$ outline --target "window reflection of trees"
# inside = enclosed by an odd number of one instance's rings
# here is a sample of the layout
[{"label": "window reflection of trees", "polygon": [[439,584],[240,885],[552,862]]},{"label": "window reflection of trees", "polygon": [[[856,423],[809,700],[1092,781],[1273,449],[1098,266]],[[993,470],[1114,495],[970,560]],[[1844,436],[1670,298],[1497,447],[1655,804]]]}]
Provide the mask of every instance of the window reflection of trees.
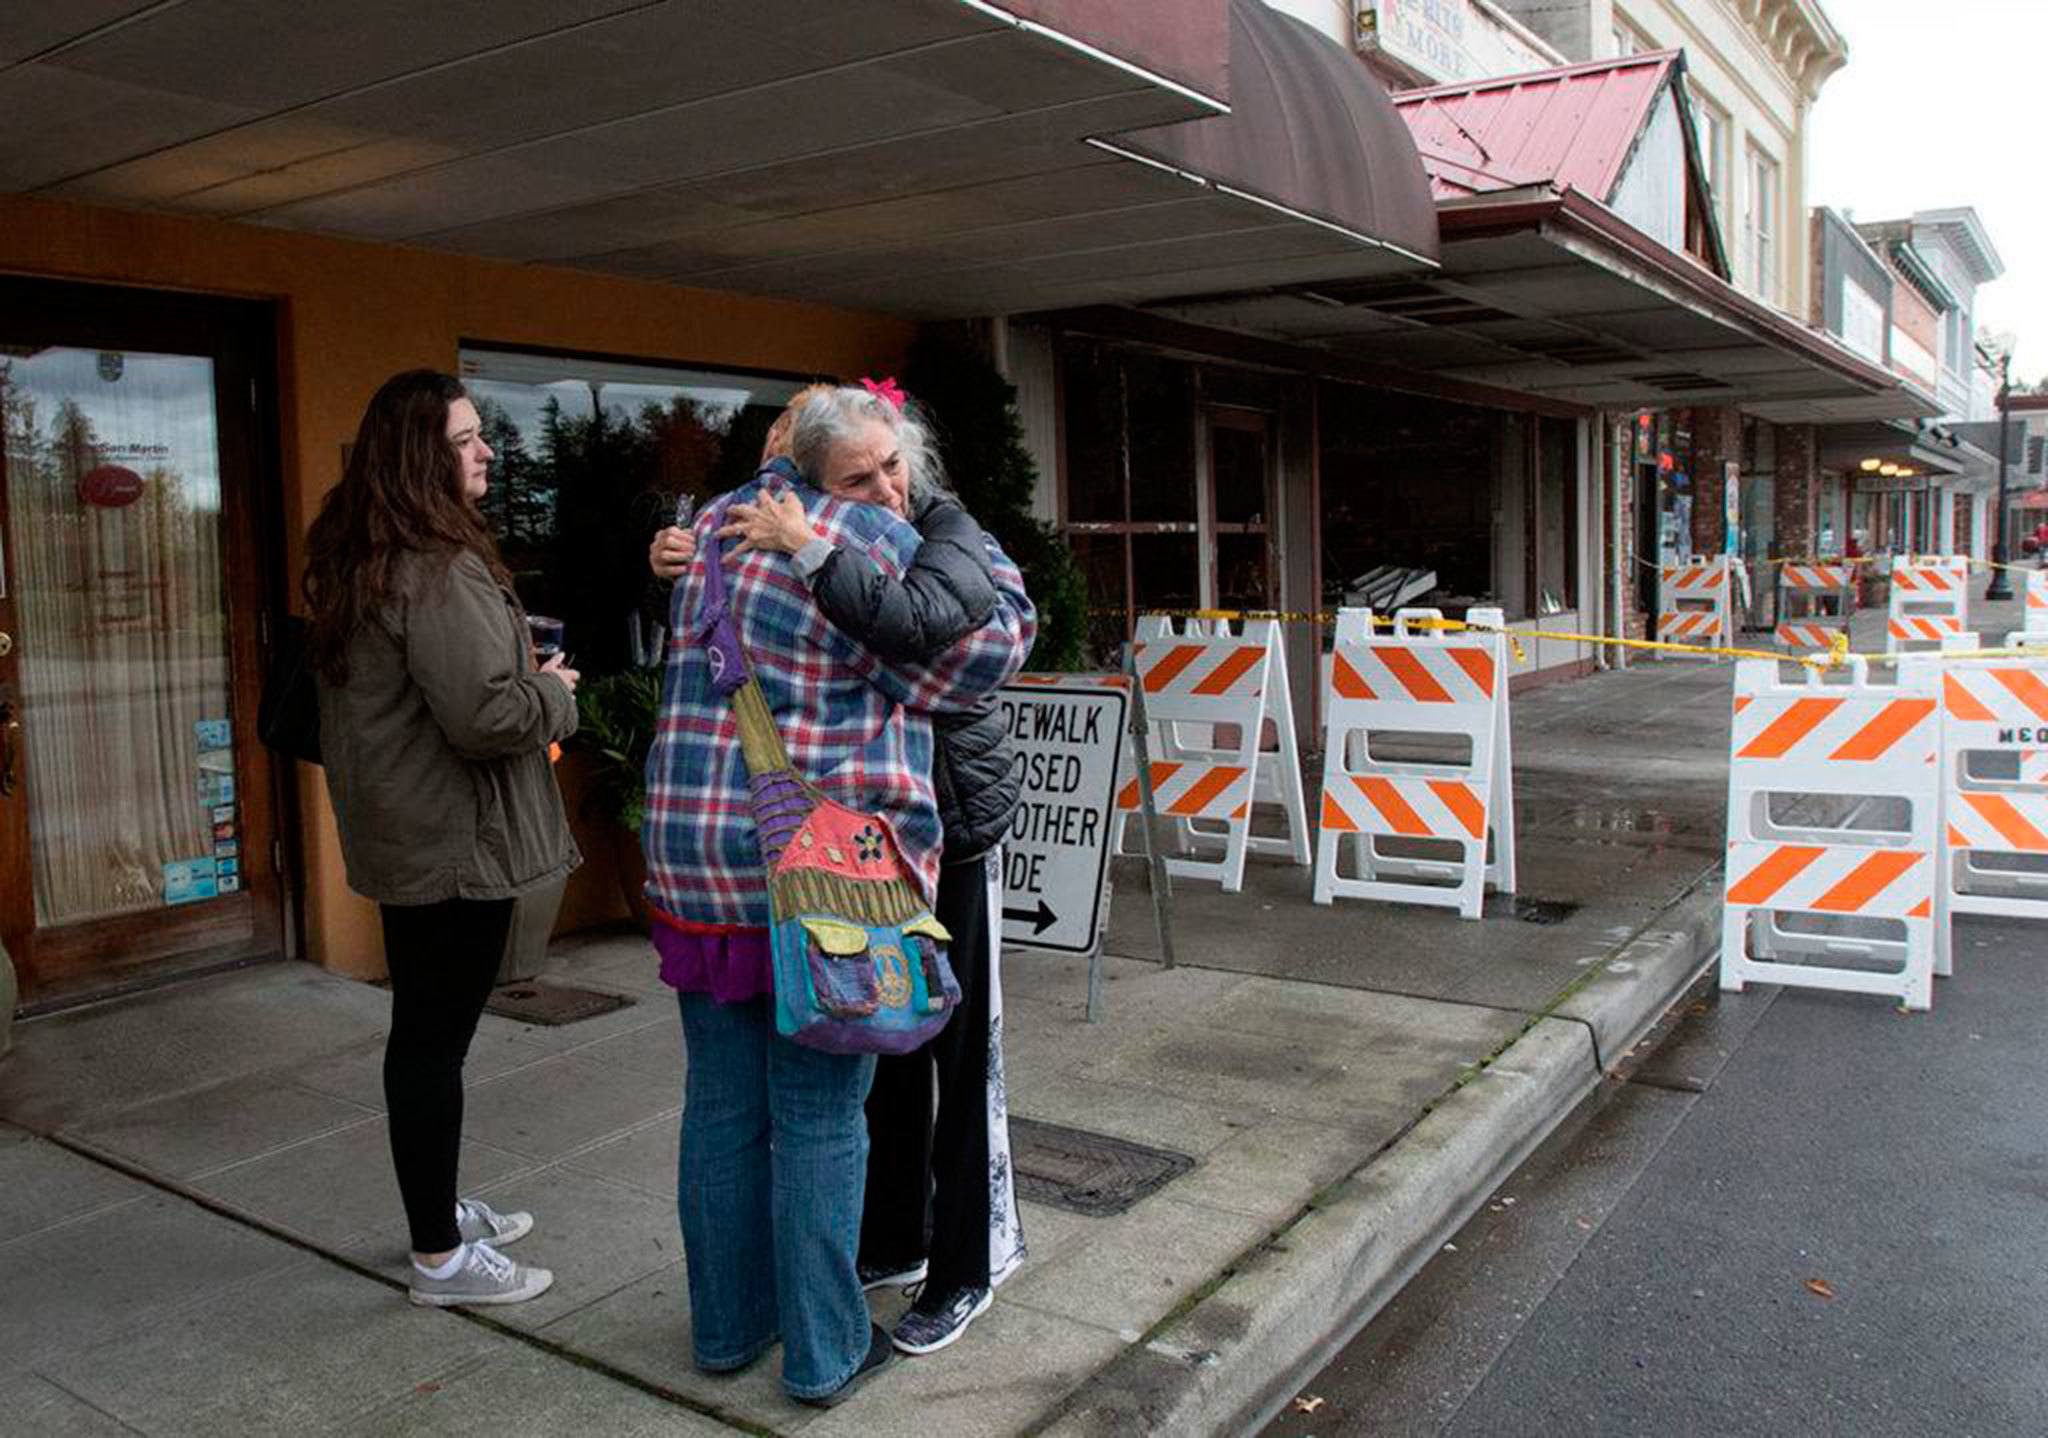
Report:
[{"label": "window reflection of trees", "polygon": [[[212,362],[200,357],[128,354],[120,366],[98,366],[90,351],[47,349],[0,362],[0,427],[4,427],[7,513],[15,600],[35,912],[42,927],[150,908],[163,902],[163,865],[212,853],[213,831],[201,788],[195,725],[230,715]],[[136,499],[117,508],[85,503],[80,480],[108,463],[131,469],[142,482]]]},{"label": "window reflection of trees", "polygon": [[667,621],[668,589],[649,580],[646,550],[653,532],[669,521],[682,494],[701,503],[746,481],[754,473],[765,434],[794,383],[736,377],[715,387],[563,380],[539,385],[471,378],[486,441],[495,453],[484,509],[528,611],[561,617],[566,627],[566,647],[586,674],[616,672],[634,662],[635,615],[642,634]]}]

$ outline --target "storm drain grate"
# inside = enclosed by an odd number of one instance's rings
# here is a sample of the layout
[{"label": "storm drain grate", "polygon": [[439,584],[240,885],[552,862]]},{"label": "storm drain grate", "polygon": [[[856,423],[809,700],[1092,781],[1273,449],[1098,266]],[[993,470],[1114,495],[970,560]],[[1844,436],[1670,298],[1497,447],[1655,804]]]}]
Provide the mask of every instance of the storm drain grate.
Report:
[{"label": "storm drain grate", "polygon": [[1558,924],[1577,912],[1581,906],[1577,903],[1517,897],[1514,901],[1512,917],[1518,921],[1545,926]]},{"label": "storm drain grate", "polygon": [[487,1012],[525,1023],[547,1026],[559,1026],[595,1017],[634,1004],[633,998],[617,994],[563,985],[521,982],[494,988],[486,1005]]},{"label": "storm drain grate", "polygon": [[1187,1155],[1132,1143],[1101,1134],[1013,1116],[1010,1122],[1012,1163],[1019,1197],[1093,1218],[1118,1215],[1193,1167],[1195,1160]]}]

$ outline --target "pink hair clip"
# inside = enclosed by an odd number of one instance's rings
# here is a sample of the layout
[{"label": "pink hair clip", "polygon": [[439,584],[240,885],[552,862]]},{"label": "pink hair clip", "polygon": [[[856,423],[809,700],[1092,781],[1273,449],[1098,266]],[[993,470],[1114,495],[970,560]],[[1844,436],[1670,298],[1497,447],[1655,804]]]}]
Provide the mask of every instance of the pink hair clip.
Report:
[{"label": "pink hair clip", "polygon": [[894,409],[901,413],[908,398],[897,383],[894,377],[890,376],[877,381],[867,377],[862,377],[859,382],[869,393],[886,402]]}]

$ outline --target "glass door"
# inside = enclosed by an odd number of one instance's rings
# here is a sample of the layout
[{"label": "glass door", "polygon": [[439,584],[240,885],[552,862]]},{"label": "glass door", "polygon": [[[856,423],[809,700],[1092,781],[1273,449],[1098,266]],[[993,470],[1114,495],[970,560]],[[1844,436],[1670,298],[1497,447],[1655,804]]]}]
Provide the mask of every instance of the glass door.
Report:
[{"label": "glass door", "polygon": [[166,970],[283,953],[272,765],[253,732],[264,595],[252,479],[257,472],[260,308],[101,289],[0,282],[0,411],[5,431],[0,479],[0,787],[0,933],[17,962],[27,1002],[105,989]]}]

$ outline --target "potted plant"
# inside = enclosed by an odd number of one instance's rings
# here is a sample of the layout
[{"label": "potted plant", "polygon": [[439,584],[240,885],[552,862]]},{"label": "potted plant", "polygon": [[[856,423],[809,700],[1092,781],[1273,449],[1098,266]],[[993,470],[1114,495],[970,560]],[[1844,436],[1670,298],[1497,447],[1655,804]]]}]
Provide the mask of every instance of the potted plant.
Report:
[{"label": "potted plant", "polygon": [[643,928],[650,921],[644,894],[645,868],[639,835],[645,811],[645,767],[658,722],[662,671],[659,665],[628,669],[582,681],[578,688],[579,729],[568,744],[582,755],[587,774],[586,811],[593,809],[610,823],[615,866],[626,905]]}]

